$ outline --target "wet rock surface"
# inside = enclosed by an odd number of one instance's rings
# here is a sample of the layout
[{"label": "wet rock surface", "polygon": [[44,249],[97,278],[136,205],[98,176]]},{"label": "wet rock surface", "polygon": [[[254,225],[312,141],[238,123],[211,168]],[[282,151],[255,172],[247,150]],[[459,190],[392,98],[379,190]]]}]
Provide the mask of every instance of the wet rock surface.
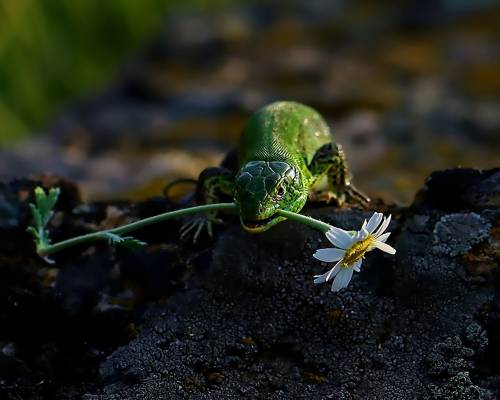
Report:
[{"label": "wet rock surface", "polygon": [[[179,222],[175,221],[141,230],[135,236],[150,243],[146,251],[113,250],[104,245],[85,246],[55,255],[56,266],[49,266],[35,256],[24,228],[28,220],[27,205],[35,181],[16,181],[0,187],[2,258],[0,273],[0,395],[9,399],[183,399],[297,399],[496,399],[500,394],[500,274],[500,205],[498,194],[499,169],[484,171],[457,169],[433,173],[409,208],[375,202],[374,209],[394,214],[389,241],[398,251],[395,257],[372,251],[346,290],[332,294],[328,285],[314,286],[312,277],[328,268],[311,257],[315,249],[328,246],[324,236],[296,223],[284,222],[264,234],[250,236],[241,230],[235,218],[228,217],[213,243],[206,241],[196,246],[178,239]],[[166,211],[176,206],[163,198],[139,203],[79,203],[76,187],[66,182],[51,229],[57,239]],[[304,212],[346,229],[356,229],[373,211],[364,208],[311,205]],[[444,175],[451,188],[474,177],[474,191],[442,191],[437,183]],[[481,202],[463,201],[480,192]],[[53,177],[46,185],[62,184]]]}]

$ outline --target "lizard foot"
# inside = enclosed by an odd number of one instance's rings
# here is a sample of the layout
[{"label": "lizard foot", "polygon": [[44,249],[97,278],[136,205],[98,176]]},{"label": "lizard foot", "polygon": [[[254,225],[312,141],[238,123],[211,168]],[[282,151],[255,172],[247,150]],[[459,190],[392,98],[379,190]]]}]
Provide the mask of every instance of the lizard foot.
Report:
[{"label": "lizard foot", "polygon": [[339,194],[333,191],[323,191],[313,192],[309,194],[309,201],[314,202],[323,202],[327,204],[332,203],[340,207],[346,202],[346,198],[353,200],[356,203],[363,205],[368,205],[371,201],[371,199],[352,185],[350,185],[345,188],[345,192]]},{"label": "lizard foot", "polygon": [[314,202],[323,202],[327,204],[333,203],[337,205],[337,206],[341,206],[344,202],[345,201],[344,196],[340,196],[335,193],[331,191],[322,191],[320,192],[313,192],[309,194],[309,201]]},{"label": "lizard foot", "polygon": [[368,205],[371,201],[371,199],[366,195],[351,184],[347,188],[347,192],[348,196],[358,203],[362,205]]},{"label": "lizard foot", "polygon": [[215,212],[210,212],[205,215],[201,216],[196,216],[187,221],[185,224],[183,224],[180,230],[180,235],[181,239],[186,239],[192,235],[193,239],[193,243],[196,244],[202,232],[206,229],[208,235],[210,239],[213,239],[213,225],[220,224],[223,222],[221,219],[217,218]]}]

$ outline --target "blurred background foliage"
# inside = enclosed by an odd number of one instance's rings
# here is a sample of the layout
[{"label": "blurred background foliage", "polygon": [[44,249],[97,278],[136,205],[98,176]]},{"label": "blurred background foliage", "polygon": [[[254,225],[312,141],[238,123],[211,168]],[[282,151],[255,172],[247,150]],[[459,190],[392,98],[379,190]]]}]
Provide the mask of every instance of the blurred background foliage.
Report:
[{"label": "blurred background foliage", "polygon": [[224,4],[227,0],[84,0],[0,0],[0,146],[40,128],[68,101],[99,87],[114,76],[114,72],[130,55],[159,30],[166,17],[174,11],[195,9],[199,10],[216,8]]},{"label": "blurred background foliage", "polygon": [[496,0],[379,0],[238,0],[0,0],[0,181],[51,173],[77,182],[89,200],[116,198],[140,199],[161,194],[165,183],[180,177],[196,178],[205,167],[217,165],[229,148],[235,144],[247,117],[260,106],[276,100],[291,99],[313,106],[325,117],[337,142],[344,146],[357,186],[372,196],[408,204],[431,171],[457,166],[487,168],[500,166],[500,2]]}]

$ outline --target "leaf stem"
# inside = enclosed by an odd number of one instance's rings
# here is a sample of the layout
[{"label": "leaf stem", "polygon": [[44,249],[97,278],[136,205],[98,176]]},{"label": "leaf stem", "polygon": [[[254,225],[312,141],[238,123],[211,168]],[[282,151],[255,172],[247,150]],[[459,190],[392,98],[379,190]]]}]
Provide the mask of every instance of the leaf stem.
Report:
[{"label": "leaf stem", "polygon": [[[219,203],[213,204],[203,205],[167,212],[115,228],[100,231],[86,234],[52,244],[42,245],[37,249],[37,253],[43,257],[67,248],[80,244],[89,242],[109,239],[109,234],[121,235],[144,227],[149,225],[192,214],[216,211],[236,211],[238,206],[234,203]],[[283,210],[279,210],[277,214],[290,220],[298,222],[318,230],[325,233],[331,228],[331,225],[310,217],[293,212]]]},{"label": "leaf stem", "polygon": [[136,230],[146,226],[182,216],[199,213],[214,211],[220,211],[224,210],[229,211],[235,211],[237,208],[236,204],[232,203],[219,203],[215,204],[202,205],[163,213],[158,215],[147,218],[125,225],[115,228],[87,234],[68,239],[63,241],[42,247],[36,250],[40,256],[46,256],[69,247],[88,242],[106,239],[106,234],[109,233],[118,235]]},{"label": "leaf stem", "polygon": [[278,210],[277,214],[286,218],[306,225],[325,233],[332,227],[331,225],[313,218],[308,216],[289,211],[282,210]]}]

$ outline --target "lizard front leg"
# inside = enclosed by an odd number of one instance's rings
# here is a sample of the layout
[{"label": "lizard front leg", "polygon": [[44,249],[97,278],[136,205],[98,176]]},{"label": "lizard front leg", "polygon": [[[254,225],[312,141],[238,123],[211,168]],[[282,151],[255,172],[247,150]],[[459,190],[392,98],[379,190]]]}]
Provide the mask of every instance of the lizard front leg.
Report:
[{"label": "lizard front leg", "polygon": [[[202,171],[197,182],[195,194],[195,199],[198,204],[211,204],[233,200],[234,175],[230,170],[220,167],[211,167]],[[217,212],[210,212],[203,215],[198,215],[193,217],[182,226],[180,232],[181,238],[185,238],[193,234],[193,242],[196,243],[200,235],[205,228],[210,238],[213,238],[213,225],[223,222],[217,216]]]},{"label": "lizard front leg", "polygon": [[345,203],[347,196],[358,202],[362,203],[366,203],[371,200],[356,188],[351,182],[352,176],[349,169],[345,154],[340,146],[333,143],[327,143],[317,150],[309,166],[309,169],[313,177],[313,183],[309,192],[309,200],[314,201],[325,201],[328,203],[332,201],[336,202],[339,206]]}]

